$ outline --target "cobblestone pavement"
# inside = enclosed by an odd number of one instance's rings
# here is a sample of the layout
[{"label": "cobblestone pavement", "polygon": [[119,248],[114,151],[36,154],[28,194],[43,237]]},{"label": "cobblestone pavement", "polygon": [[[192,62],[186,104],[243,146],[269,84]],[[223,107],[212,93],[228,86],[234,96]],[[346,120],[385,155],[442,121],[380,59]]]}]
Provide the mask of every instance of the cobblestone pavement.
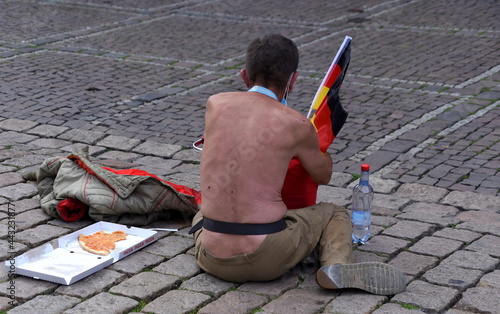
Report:
[{"label": "cobblestone pavement", "polygon": [[[201,271],[193,259],[193,241],[185,228],[190,221],[180,220],[154,223],[158,227],[181,227],[180,232],[160,232],[161,240],[72,285],[65,286],[26,277],[9,278],[8,270],[0,267],[0,310],[12,313],[250,313],[497,313],[500,294],[500,21],[500,7],[497,0],[378,0],[356,1],[130,0],[0,0],[0,257],[2,263],[33,248],[88,225],[91,221],[67,223],[51,218],[41,211],[34,183],[23,180],[22,173],[37,168],[45,158],[65,155],[89,144],[92,160],[117,168],[138,167],[175,182],[199,188],[199,154],[187,148],[203,133],[204,102],[211,93],[245,89],[237,71],[242,67],[245,48],[253,37],[276,31],[296,40],[301,54],[300,77],[288,103],[305,114],[314,93],[345,34],[353,37],[352,61],[341,94],[350,117],[329,151],[334,159],[334,175],[329,185],[320,187],[318,199],[348,206],[352,187],[361,162],[372,164],[372,182],[376,192],[371,241],[354,249],[357,261],[383,261],[402,269],[410,280],[406,290],[394,296],[377,296],[354,290],[330,291],[319,288],[313,279],[317,264],[303,263],[273,282],[236,284],[222,281]],[[15,234],[8,234],[14,212]]]}]

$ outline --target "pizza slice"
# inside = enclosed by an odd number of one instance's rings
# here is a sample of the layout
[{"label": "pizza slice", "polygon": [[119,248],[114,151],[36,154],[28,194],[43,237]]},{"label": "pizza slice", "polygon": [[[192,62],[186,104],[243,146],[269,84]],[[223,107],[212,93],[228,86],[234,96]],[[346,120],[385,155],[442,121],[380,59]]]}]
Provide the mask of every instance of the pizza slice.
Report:
[{"label": "pizza slice", "polygon": [[115,247],[115,242],[125,240],[128,235],[122,231],[116,231],[111,233],[107,233],[103,231],[99,231],[95,233],[87,236],[82,234],[78,237],[78,241],[81,247],[86,251],[96,254],[105,256],[109,254],[111,249],[112,251]]}]

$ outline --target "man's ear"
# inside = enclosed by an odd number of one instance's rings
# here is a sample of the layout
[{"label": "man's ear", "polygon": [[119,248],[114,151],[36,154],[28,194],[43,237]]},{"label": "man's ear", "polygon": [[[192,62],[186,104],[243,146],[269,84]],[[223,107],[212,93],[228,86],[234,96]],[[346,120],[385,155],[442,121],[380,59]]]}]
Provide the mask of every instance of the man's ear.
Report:
[{"label": "man's ear", "polygon": [[298,72],[297,71],[293,73],[291,78],[290,80],[289,91],[292,91],[293,89],[294,84],[298,76]]},{"label": "man's ear", "polygon": [[247,71],[246,69],[241,69],[240,72],[241,77],[246,85],[247,88],[251,88],[250,83]]}]

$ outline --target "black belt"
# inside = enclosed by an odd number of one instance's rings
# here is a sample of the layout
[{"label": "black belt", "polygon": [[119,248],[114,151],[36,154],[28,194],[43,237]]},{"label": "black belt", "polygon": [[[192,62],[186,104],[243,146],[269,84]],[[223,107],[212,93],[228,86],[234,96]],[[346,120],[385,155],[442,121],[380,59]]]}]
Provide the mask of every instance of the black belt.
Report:
[{"label": "black belt", "polygon": [[188,234],[191,234],[197,231],[202,227],[208,230],[221,233],[241,235],[258,235],[275,233],[284,230],[287,226],[285,218],[272,223],[259,224],[245,223],[234,223],[218,221],[203,217],[200,221],[193,226],[189,231]]}]

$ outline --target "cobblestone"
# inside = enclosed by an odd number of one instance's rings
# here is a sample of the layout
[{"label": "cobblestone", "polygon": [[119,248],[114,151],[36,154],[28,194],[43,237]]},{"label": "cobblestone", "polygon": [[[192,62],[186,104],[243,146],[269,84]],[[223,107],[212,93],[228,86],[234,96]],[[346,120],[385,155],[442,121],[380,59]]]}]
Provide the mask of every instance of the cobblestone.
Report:
[{"label": "cobblestone", "polygon": [[100,312],[107,313],[123,313],[128,312],[135,308],[138,304],[140,303],[132,299],[121,296],[114,295],[104,292],[103,292],[91,298],[80,303],[71,309],[64,312],[65,314],[78,313],[96,313]]},{"label": "cobblestone", "polygon": [[100,292],[109,288],[113,285],[122,281],[126,276],[115,271],[106,269],[103,269],[71,285],[67,286],[61,286],[55,290],[55,295],[67,295],[87,299],[91,297],[100,293]]},{"label": "cobblestone", "polygon": [[459,249],[463,244],[462,242],[449,239],[435,237],[433,236],[425,237],[410,247],[409,249],[411,252],[428,254],[440,258],[444,257]]},{"label": "cobblestone", "polygon": [[[159,241],[70,286],[15,276],[15,302],[10,304],[8,268],[0,267],[0,311],[15,313],[128,313],[132,311],[160,313],[353,313],[492,313],[498,311],[500,248],[500,178],[500,134],[498,21],[495,1],[452,0],[448,2],[370,0],[359,2],[318,1],[296,2],[291,6],[284,0],[268,1],[264,7],[243,1],[186,1],[78,0],[29,2],[13,0],[0,2],[0,234],[0,259],[2,263],[30,249],[92,224],[90,219],[69,223],[48,217],[40,208],[35,182],[26,182],[20,174],[36,169],[47,157],[66,156],[89,144],[90,157],[101,165],[117,169],[139,168],[178,184],[200,189],[200,153],[186,148],[203,135],[206,99],[212,94],[227,91],[246,91],[238,72],[243,67],[245,48],[252,38],[271,30],[295,39],[300,51],[299,78],[289,98],[289,106],[305,114],[327,67],[345,35],[353,36],[352,60],[341,91],[342,101],[350,117],[328,151],[334,160],[332,181],[319,189],[318,200],[349,206],[360,163],[371,163],[371,182],[376,190],[371,240],[354,248],[355,261],[383,261],[403,270],[410,282],[405,292],[392,296],[377,296],[354,290],[336,291],[322,289],[316,284],[314,274],[319,263],[301,264],[272,282],[227,283],[202,271],[194,260],[193,238],[187,234],[188,219],[176,224],[182,231],[159,234]],[[158,222],[148,227],[172,227],[172,223]],[[16,222],[15,234],[9,233],[9,221]]]},{"label": "cobblestone", "polygon": [[248,313],[255,309],[260,307],[267,302],[267,298],[253,293],[237,291],[229,291],[215,301],[207,305],[201,309],[198,313],[203,314],[216,314],[225,312],[232,313]]},{"label": "cobblestone", "polygon": [[417,280],[410,283],[407,287],[405,291],[392,298],[391,302],[401,302],[407,304],[412,304],[417,306],[426,311],[438,312],[447,308],[454,300],[458,296],[459,292],[455,289],[431,284],[420,280]]},{"label": "cobblestone", "polygon": [[113,287],[109,291],[112,293],[127,296],[138,300],[142,300],[148,302],[160,296],[174,287],[179,281],[178,277],[160,274],[155,272],[142,272],[119,284]]}]

